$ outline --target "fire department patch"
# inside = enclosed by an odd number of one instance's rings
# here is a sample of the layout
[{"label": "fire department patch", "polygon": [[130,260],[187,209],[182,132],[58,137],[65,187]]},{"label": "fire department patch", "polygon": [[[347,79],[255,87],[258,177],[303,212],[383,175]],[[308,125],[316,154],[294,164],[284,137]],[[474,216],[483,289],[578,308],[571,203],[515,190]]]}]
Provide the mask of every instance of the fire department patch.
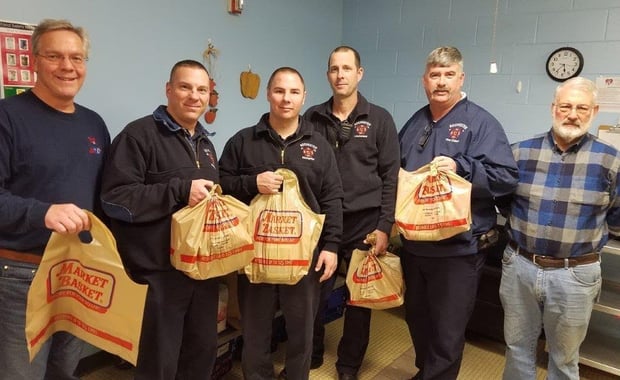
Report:
[{"label": "fire department patch", "polygon": [[353,129],[355,133],[354,136],[356,138],[367,138],[368,136],[368,130],[370,129],[371,125],[368,121],[359,121],[354,124],[354,128]]},{"label": "fire department patch", "polygon": [[205,154],[208,158],[211,166],[214,168],[216,168],[216,162],[214,153],[210,151],[211,150],[207,148],[203,149],[203,150]]},{"label": "fire department patch", "polygon": [[448,138],[445,140],[453,142],[459,142],[460,140],[459,139],[461,135],[468,128],[465,124],[459,123],[455,123],[457,124],[451,124],[449,127]]},{"label": "fire department patch", "polygon": [[302,143],[301,142],[300,147],[302,154],[302,159],[309,160],[315,160],[314,156],[315,156],[317,149],[318,149],[316,145],[308,143]]}]

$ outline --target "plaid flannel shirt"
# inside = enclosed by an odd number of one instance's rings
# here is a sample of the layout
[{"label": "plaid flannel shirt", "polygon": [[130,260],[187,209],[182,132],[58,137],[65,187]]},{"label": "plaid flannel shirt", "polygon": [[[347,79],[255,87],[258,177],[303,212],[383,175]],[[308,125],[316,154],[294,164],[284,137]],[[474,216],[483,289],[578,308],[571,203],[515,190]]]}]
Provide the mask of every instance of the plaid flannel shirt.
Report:
[{"label": "plaid flannel shirt", "polygon": [[512,237],[520,247],[538,254],[559,257],[576,256],[599,251],[608,240],[608,231],[615,235],[620,235],[620,152],[610,145],[590,134],[586,134],[580,141],[564,152],[557,149],[550,131],[532,138],[512,145],[513,152],[519,171],[519,183],[511,203],[509,220]]}]

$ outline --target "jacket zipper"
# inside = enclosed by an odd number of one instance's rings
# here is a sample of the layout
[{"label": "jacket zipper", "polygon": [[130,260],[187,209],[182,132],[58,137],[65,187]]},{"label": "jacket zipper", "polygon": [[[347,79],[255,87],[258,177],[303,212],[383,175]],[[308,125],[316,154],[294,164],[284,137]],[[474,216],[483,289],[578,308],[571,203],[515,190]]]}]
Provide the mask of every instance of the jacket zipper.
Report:
[{"label": "jacket zipper", "polygon": [[200,139],[199,137],[196,141],[196,147],[194,152],[194,156],[197,168],[200,169],[201,167],[199,159],[199,147]]},{"label": "jacket zipper", "polygon": [[190,149],[194,157],[193,157],[197,168],[200,169],[201,167],[199,159],[199,146],[200,138],[196,139],[196,143],[194,144],[191,140],[191,135],[185,130],[183,130],[183,137]]},{"label": "jacket zipper", "polygon": [[285,151],[285,150],[288,146],[301,140],[305,136],[300,136],[293,140],[292,140],[285,144],[279,144],[282,146],[280,154],[281,158],[281,164],[284,165]]}]

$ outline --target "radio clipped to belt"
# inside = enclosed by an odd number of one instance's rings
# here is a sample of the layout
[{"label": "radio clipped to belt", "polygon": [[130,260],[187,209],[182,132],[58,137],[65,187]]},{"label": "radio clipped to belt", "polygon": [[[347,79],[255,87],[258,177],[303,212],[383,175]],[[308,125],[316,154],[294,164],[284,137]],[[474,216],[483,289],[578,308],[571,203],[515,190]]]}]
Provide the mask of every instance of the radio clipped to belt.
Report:
[{"label": "radio clipped to belt", "polygon": [[478,240],[478,250],[481,251],[492,247],[498,243],[500,238],[500,231],[495,227],[480,236]]}]

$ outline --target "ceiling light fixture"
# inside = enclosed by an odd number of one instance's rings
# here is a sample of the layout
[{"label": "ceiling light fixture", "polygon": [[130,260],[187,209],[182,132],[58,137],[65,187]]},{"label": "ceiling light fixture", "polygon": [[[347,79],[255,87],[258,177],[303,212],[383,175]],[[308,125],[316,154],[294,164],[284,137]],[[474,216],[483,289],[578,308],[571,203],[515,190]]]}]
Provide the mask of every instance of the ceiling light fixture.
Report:
[{"label": "ceiling light fixture", "polygon": [[496,37],[497,23],[499,4],[499,0],[496,0],[495,7],[493,23],[492,28],[491,51],[490,73],[494,74],[498,72],[498,67],[496,59]]}]

